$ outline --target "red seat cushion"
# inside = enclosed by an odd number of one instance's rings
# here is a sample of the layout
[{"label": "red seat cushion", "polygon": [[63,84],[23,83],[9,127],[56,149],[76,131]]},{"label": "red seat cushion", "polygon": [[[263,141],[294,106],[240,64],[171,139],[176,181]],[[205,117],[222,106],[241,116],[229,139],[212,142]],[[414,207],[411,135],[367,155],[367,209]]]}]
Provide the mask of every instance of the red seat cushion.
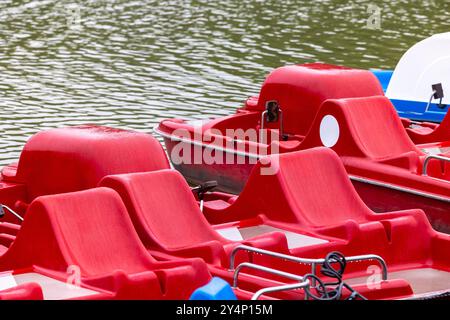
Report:
[{"label": "red seat cushion", "polygon": [[103,179],[100,185],[110,187],[116,190],[122,197],[134,222],[139,234],[148,248],[160,247],[169,250],[180,249],[210,241],[218,240],[222,242],[227,242],[213,230],[203,215],[189,187],[181,174],[173,170],[162,170],[156,172],[138,173],[110,176]]},{"label": "red seat cushion", "polygon": [[17,236],[16,240],[7,253],[0,261],[1,269],[12,269],[25,268],[35,265],[58,271],[66,272],[68,266],[74,265],[79,267],[83,276],[95,276],[107,274],[118,269],[128,273],[142,272],[151,269],[156,262],[148,253],[140,241],[134,229],[125,207],[117,193],[108,188],[96,188],[87,191],[40,197],[31,204],[25,220]]}]

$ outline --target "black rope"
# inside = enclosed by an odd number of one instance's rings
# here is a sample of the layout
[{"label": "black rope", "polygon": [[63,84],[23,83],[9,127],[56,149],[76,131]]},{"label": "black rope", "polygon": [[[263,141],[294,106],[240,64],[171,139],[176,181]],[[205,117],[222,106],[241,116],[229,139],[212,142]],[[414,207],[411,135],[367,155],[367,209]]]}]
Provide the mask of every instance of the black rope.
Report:
[{"label": "black rope", "polygon": [[313,300],[341,300],[344,288],[350,291],[350,295],[343,300],[354,300],[359,299],[366,300],[366,298],[360,294],[342,280],[342,275],[344,274],[347,262],[344,256],[340,253],[335,251],[327,254],[322,265],[321,270],[322,275],[336,280],[329,282],[323,282],[316,274],[306,274],[304,277],[305,280],[309,280],[311,284],[315,283],[315,287],[307,287],[305,290],[307,298]]}]

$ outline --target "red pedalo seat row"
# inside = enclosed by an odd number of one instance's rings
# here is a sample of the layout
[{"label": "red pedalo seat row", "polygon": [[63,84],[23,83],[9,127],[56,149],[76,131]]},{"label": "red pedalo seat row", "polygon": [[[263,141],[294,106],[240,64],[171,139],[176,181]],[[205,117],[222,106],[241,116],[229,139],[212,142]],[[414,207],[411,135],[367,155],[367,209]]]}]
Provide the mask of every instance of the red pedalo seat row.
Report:
[{"label": "red pedalo seat row", "polygon": [[[425,215],[420,209],[376,214],[362,201],[348,177],[344,165],[334,151],[324,148],[317,148],[267,157],[266,161],[255,165],[241,194],[237,196],[214,192],[206,195],[202,209],[184,178],[170,167],[163,149],[156,139],[147,134],[92,126],[48,130],[37,134],[25,146],[18,164],[4,168],[0,188],[0,201],[5,207],[0,229],[0,299],[188,299],[196,289],[208,284],[215,275],[229,282],[238,298],[293,299],[310,298],[318,283],[330,281],[330,275],[322,272],[329,267],[326,257],[332,251],[343,255],[346,264],[338,277],[347,284],[338,298],[349,298],[356,292],[362,297],[372,299],[426,298],[446,295],[450,290],[450,236],[433,230]],[[262,173],[266,166],[275,166],[274,174],[267,175]]]},{"label": "red pedalo seat row", "polygon": [[101,178],[110,174],[140,171],[148,171],[170,167],[160,144],[152,137],[144,134],[103,127],[84,126],[58,129],[41,132],[32,137],[23,150],[18,165],[6,167],[3,171],[0,193],[1,202],[23,217],[23,223],[6,209],[4,219],[0,224],[1,236],[10,240],[1,242],[2,253],[0,260],[0,287],[11,286],[0,293],[0,298],[11,299],[185,299],[198,287],[208,282],[211,277],[204,262],[199,259],[176,259],[172,261],[158,261],[149,254],[139,239],[123,203],[117,193],[110,189],[96,187]]}]

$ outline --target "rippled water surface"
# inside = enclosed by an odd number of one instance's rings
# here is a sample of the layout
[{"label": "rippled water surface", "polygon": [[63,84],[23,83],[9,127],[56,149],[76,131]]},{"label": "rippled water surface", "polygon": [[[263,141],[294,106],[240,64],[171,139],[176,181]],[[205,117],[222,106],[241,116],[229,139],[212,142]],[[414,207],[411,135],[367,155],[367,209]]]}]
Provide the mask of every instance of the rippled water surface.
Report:
[{"label": "rippled water surface", "polygon": [[[250,95],[257,94],[261,83],[270,70],[280,65],[318,61],[367,68],[394,68],[402,53],[416,42],[435,33],[450,31],[450,3],[446,1],[330,1],[258,0],[198,1],[191,0],[155,1],[106,0],[100,1],[34,1],[0,0],[0,148],[0,163],[4,164],[16,158],[24,143],[30,135],[45,128],[86,123],[93,123],[151,132],[152,127],[162,119],[172,117],[199,118],[230,114]],[[380,9],[381,22],[379,26],[370,24],[374,4]]]}]

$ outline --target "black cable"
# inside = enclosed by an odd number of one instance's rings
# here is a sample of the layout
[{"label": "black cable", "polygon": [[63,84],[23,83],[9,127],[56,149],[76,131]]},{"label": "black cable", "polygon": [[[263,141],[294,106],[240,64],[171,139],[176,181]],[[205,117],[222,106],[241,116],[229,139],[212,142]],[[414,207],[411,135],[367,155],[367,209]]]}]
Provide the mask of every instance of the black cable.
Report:
[{"label": "black cable", "polygon": [[359,299],[366,300],[366,298],[360,294],[342,280],[342,275],[344,274],[347,263],[345,256],[340,253],[341,252],[330,252],[325,258],[321,270],[321,274],[325,276],[337,280],[330,282],[323,282],[316,274],[306,274],[303,279],[308,280],[316,286],[312,289],[316,292],[314,294],[311,289],[309,286],[305,290],[307,298],[313,300],[341,300],[344,287],[352,293],[344,300],[352,300]]}]

